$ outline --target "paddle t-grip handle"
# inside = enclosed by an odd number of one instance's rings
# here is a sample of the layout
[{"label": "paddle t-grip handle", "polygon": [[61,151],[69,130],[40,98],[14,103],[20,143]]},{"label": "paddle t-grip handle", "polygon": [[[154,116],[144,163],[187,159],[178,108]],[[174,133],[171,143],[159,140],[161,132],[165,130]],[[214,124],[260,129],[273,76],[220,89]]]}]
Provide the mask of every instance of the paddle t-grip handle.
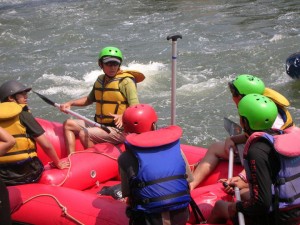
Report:
[{"label": "paddle t-grip handle", "polygon": [[178,38],[182,39],[182,35],[178,34],[174,35],[171,35],[167,36],[167,40],[177,41]]}]

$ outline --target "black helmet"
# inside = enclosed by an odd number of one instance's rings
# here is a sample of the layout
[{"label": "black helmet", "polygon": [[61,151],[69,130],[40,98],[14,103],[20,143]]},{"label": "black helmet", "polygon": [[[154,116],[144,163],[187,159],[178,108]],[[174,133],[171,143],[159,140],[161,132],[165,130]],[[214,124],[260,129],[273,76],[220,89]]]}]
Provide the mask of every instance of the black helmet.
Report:
[{"label": "black helmet", "polygon": [[32,89],[31,87],[27,87],[21,83],[17,81],[13,80],[11,80],[3,83],[0,87],[0,100],[1,102],[5,101],[5,99],[12,95],[14,95],[21,92],[25,91],[28,92]]},{"label": "black helmet", "polygon": [[289,56],[286,61],[286,73],[291,77],[294,79],[299,79],[300,77],[300,52],[296,53],[295,53]]}]

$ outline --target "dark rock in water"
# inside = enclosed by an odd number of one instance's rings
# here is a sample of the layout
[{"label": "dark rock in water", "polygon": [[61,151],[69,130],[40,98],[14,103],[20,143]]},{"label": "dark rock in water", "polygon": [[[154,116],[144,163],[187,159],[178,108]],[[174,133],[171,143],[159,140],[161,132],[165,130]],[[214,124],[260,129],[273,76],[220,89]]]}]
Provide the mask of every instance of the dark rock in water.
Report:
[{"label": "dark rock in water", "polygon": [[300,77],[300,52],[296,52],[298,53],[294,53],[287,58],[286,63],[286,73],[291,77],[294,79],[299,79]]}]

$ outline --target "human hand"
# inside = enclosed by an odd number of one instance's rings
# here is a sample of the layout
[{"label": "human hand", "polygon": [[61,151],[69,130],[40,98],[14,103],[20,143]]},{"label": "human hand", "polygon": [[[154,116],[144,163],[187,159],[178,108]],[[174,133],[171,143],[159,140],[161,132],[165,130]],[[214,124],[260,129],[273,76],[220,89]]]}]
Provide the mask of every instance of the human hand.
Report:
[{"label": "human hand", "polygon": [[228,181],[230,180],[224,179],[220,179],[218,182],[222,183],[224,188],[224,192],[225,192],[230,195],[234,195],[234,187],[230,186]]},{"label": "human hand", "polygon": [[114,117],[114,120],[116,127],[120,129],[120,127],[121,129],[123,125],[122,116],[124,115],[115,114],[111,114],[110,112],[110,115]]},{"label": "human hand", "polygon": [[248,188],[248,183],[244,182],[239,176],[235,176],[227,180],[228,179],[220,179],[219,182],[222,182],[224,186],[224,191],[228,194],[234,195],[234,188],[237,187],[241,190],[241,189]]},{"label": "human hand", "polygon": [[236,154],[237,150],[235,143],[234,143],[230,137],[228,137],[227,139],[226,137],[224,149],[227,155],[229,155],[229,152],[231,148],[233,149],[235,154]]},{"label": "human hand", "polygon": [[71,107],[72,103],[71,102],[67,102],[59,105],[61,106],[59,107],[62,112],[66,112],[67,109],[68,111]]},{"label": "human hand", "polygon": [[62,169],[69,168],[70,166],[70,165],[69,161],[59,161],[56,163],[52,162],[51,161],[50,166],[55,168]]}]

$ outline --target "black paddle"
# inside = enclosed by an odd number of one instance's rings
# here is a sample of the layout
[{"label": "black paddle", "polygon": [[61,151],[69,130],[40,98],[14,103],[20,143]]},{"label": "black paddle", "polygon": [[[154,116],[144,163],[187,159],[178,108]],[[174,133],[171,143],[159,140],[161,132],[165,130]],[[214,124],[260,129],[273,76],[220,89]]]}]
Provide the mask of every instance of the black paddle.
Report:
[{"label": "black paddle", "polygon": [[[108,133],[110,133],[110,130],[104,125],[100,124],[85,117],[71,110],[67,109],[68,110],[65,110],[67,114],[73,115],[74,116],[85,121],[86,122],[90,125],[96,127],[98,127],[102,129]],[[54,102],[48,98],[41,94],[37,92],[33,91],[36,94],[43,100],[47,103],[57,108],[60,108],[60,104]]]},{"label": "black paddle", "polygon": [[224,118],[224,126],[225,130],[229,133],[230,136],[241,134],[243,129],[242,128],[241,126],[229,119],[225,117]]}]

